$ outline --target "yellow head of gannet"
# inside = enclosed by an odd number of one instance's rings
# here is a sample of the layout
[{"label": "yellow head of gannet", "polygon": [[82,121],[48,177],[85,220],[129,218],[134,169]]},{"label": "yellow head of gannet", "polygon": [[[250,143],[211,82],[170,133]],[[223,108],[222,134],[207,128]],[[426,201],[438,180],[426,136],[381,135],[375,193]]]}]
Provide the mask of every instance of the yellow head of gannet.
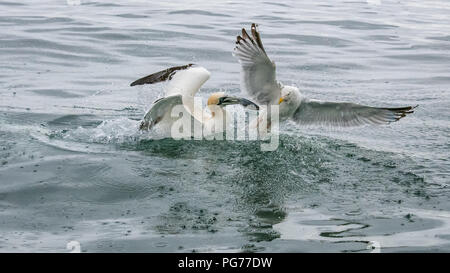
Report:
[{"label": "yellow head of gannet", "polygon": [[207,102],[207,106],[213,105],[217,105],[223,107],[228,105],[232,105],[239,104],[246,108],[253,110],[259,110],[259,106],[251,101],[247,99],[239,97],[229,96],[227,95],[223,92],[218,92],[211,94]]},{"label": "yellow head of gannet", "polygon": [[217,92],[210,95],[207,101],[207,105],[213,116],[214,116],[215,112],[215,111],[219,111],[222,110],[223,112],[223,107],[227,106],[228,105],[232,105],[239,104],[247,108],[254,110],[259,110],[259,106],[252,102],[244,98],[229,96],[224,93],[224,92]]}]

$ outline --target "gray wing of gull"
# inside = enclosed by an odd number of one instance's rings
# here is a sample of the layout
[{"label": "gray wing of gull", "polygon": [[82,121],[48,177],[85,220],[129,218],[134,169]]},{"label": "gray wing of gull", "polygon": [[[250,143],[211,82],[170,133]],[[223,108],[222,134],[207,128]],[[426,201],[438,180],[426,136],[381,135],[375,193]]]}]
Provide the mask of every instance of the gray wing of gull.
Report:
[{"label": "gray wing of gull", "polygon": [[242,35],[237,36],[236,46],[234,50],[234,56],[237,57],[241,65],[241,89],[260,104],[277,104],[281,94],[281,84],[276,79],[276,70],[275,63],[270,60],[265,51],[255,24],[252,24],[251,29],[251,33],[252,37],[249,36],[245,29],[242,29]]},{"label": "gray wing of gull", "polygon": [[405,116],[414,112],[413,110],[418,106],[411,106],[395,108],[383,108],[366,106],[358,104],[345,102],[327,102],[316,100],[310,100],[304,99],[292,117],[294,121],[301,125],[306,125],[334,127],[344,127],[359,126],[369,124],[386,124],[397,121]]}]

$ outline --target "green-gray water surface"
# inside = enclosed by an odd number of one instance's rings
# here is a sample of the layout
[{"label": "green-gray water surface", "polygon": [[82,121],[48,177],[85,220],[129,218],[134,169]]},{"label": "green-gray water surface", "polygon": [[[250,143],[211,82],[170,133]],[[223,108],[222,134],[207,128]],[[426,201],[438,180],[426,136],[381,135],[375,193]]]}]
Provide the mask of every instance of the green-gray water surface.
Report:
[{"label": "green-gray water surface", "polygon": [[[379,242],[381,252],[450,251],[449,149],[450,119],[450,4],[446,1],[337,1],[172,1],[81,1],[81,5],[72,5],[78,1],[42,1],[0,2],[0,252],[67,252],[66,245],[71,240],[79,241],[84,252],[299,252],[366,252],[369,241]],[[130,81],[167,67],[194,62],[209,69],[213,75],[198,94],[204,98],[213,91],[222,90],[232,94],[239,94],[239,65],[231,53],[236,35],[253,22],[258,23],[266,51],[277,64],[278,79],[286,84],[295,85],[306,95],[318,99],[356,102],[378,106],[419,105],[415,114],[387,126],[355,128],[348,130],[303,129],[287,124],[282,128],[279,148],[272,152],[261,152],[258,142],[156,140],[136,132],[139,121],[152,102],[163,94],[163,85],[129,88]]]}]

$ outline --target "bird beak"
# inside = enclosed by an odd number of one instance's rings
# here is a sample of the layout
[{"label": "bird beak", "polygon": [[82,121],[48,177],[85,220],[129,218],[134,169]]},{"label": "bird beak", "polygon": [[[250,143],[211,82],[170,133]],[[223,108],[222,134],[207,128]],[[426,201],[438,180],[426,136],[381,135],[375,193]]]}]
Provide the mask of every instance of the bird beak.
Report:
[{"label": "bird beak", "polygon": [[279,104],[281,104],[284,100],[284,98],[282,96],[279,100]]},{"label": "bird beak", "polygon": [[220,97],[218,102],[217,105],[224,106],[228,105],[232,105],[239,104],[246,108],[248,108],[252,110],[259,110],[259,106],[251,101],[247,99],[243,98],[228,96],[222,96],[224,97]]}]

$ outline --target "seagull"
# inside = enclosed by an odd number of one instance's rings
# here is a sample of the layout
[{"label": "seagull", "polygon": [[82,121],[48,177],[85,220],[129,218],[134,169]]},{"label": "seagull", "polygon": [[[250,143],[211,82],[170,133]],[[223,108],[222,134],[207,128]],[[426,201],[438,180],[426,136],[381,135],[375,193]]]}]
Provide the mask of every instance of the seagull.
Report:
[{"label": "seagull", "polygon": [[[173,125],[179,118],[177,115],[173,116],[172,112],[175,106],[179,105],[183,105],[186,112],[197,122],[212,133],[222,133],[228,125],[225,121],[230,120],[227,112],[224,110],[225,106],[238,104],[250,110],[259,110],[259,106],[251,101],[244,98],[236,97],[227,95],[223,92],[216,92],[210,95],[207,101],[207,108],[202,111],[203,107],[194,103],[195,95],[203,84],[210,78],[210,72],[203,67],[191,64],[186,65],[171,67],[139,79],[131,83],[130,86],[149,84],[153,84],[167,81],[168,85],[165,91],[165,96],[155,101],[144,117],[140,125],[140,130],[149,130],[158,125],[165,131],[170,130]],[[222,126],[215,126],[221,123],[222,121]]]},{"label": "seagull", "polygon": [[[276,79],[276,68],[275,64],[268,56],[263,46],[260,35],[257,29],[257,25],[253,23],[251,26],[251,37],[243,27],[241,35],[237,36],[236,43],[233,54],[238,60],[241,66],[241,89],[247,93],[257,103],[262,106],[268,106],[264,109],[270,109],[269,106],[275,105],[279,105],[279,122],[290,119],[301,125],[311,126],[344,127],[358,126],[370,124],[386,124],[397,121],[405,116],[414,112],[413,109],[418,106],[410,106],[394,108],[378,107],[367,106],[349,102],[330,102],[307,98],[301,93],[297,87],[289,86],[285,86]],[[260,115],[259,122],[266,117],[267,120],[267,115]],[[267,122],[267,127],[270,127],[270,122]]]}]

